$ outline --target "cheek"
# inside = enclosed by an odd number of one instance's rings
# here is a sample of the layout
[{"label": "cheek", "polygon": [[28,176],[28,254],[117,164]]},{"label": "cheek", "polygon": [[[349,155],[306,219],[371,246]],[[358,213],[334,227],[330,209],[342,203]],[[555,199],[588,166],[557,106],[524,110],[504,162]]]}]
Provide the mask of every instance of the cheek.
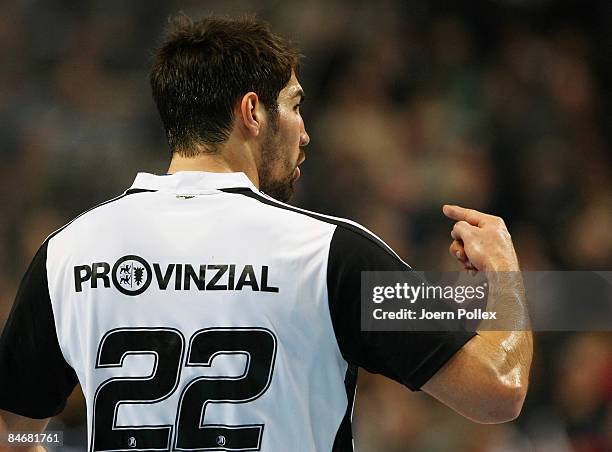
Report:
[{"label": "cheek", "polygon": [[299,152],[299,146],[301,130],[301,120],[292,118],[291,120],[281,121],[280,126],[279,132],[285,152],[292,156],[294,153]]},{"label": "cheek", "polygon": [[299,145],[300,136],[303,125],[303,121],[300,115],[295,112],[292,108],[282,107],[279,110],[280,119],[279,121],[280,131],[287,141],[293,142],[296,141]]}]

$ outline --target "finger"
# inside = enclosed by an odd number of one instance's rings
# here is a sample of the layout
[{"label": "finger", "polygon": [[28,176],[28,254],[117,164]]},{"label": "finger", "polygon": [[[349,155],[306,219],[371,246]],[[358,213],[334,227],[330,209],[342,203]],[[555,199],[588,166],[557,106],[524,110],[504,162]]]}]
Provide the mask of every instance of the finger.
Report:
[{"label": "finger", "polygon": [[466,239],[468,239],[477,228],[477,227],[471,225],[465,221],[458,221],[453,227],[451,231],[451,237],[455,240],[461,240],[465,243]]},{"label": "finger", "polygon": [[462,242],[458,240],[454,240],[451,244],[449,248],[449,253],[459,261],[465,271],[469,271],[475,269],[473,265],[469,260],[463,248]]},{"label": "finger", "polygon": [[460,261],[464,268],[465,269],[467,270],[474,269],[476,268],[466,256],[466,259]]},{"label": "finger", "polygon": [[443,205],[443,213],[449,218],[458,221],[465,221],[473,226],[481,226],[488,220],[490,220],[491,216],[482,212],[472,209],[470,209],[454,205]]},{"label": "finger", "polygon": [[476,269],[467,256],[463,244],[462,240],[454,240],[449,247],[449,253],[458,260],[466,271],[472,270]]},{"label": "finger", "polygon": [[463,243],[459,240],[453,240],[450,246],[449,247],[449,253],[454,257],[463,262],[467,259],[463,245]]},{"label": "finger", "polygon": [[450,254],[457,259],[462,266],[465,271],[473,270],[475,268],[465,253],[465,251],[461,242],[454,240],[449,248]]}]

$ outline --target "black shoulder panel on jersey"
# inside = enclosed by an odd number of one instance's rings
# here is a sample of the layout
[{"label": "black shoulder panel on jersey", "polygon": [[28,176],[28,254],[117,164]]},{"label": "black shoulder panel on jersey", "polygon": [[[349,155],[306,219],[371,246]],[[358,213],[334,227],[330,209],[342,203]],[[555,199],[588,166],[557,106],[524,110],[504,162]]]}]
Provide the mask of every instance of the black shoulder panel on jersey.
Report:
[{"label": "black shoulder panel on jersey", "polygon": [[23,278],[10,314],[0,338],[0,408],[27,417],[40,419],[54,416],[63,410],[67,399],[78,381],[75,372],[66,362],[62,354],[57,337],[49,292],[46,267],[47,255],[47,241],[45,241],[35,256]]},{"label": "black shoulder panel on jersey", "polygon": [[238,187],[234,188],[227,188],[219,190],[228,193],[234,193],[241,194],[254,199],[271,206],[301,214],[330,224],[344,227],[356,233],[373,242],[399,261],[399,257],[394,252],[391,248],[378,238],[357,226],[349,222],[339,219],[297,208],[275,200],[255,192],[249,188],[243,187]]},{"label": "black shoulder panel on jersey", "polygon": [[[347,362],[364,368],[373,373],[380,373],[401,383],[416,391],[447,362],[474,334],[469,332],[413,332],[391,331],[361,331],[361,271],[403,271],[407,269],[401,261],[349,229],[339,227],[335,230],[330,246],[327,275],[327,280],[331,317],[340,349]],[[421,281],[416,273],[411,273],[415,279],[414,284],[419,285]]]}]

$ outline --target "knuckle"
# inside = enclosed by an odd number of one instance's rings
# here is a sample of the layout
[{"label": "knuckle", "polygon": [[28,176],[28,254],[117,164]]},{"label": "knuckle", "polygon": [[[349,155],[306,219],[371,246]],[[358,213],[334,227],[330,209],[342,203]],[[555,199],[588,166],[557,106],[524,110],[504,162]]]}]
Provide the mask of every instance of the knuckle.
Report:
[{"label": "knuckle", "polygon": [[469,224],[467,221],[463,220],[461,220],[461,221],[457,223],[457,227],[462,229],[460,230],[462,230],[464,234],[469,232]]}]

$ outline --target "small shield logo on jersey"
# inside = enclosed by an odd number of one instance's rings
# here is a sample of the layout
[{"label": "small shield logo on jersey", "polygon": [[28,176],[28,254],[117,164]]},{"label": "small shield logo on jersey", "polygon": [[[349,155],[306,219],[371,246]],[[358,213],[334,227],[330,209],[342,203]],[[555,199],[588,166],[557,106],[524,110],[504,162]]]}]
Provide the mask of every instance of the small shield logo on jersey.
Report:
[{"label": "small shield logo on jersey", "polygon": [[119,259],[114,265],[112,271],[112,279],[115,286],[120,292],[126,295],[133,296],[141,294],[147,289],[151,282],[152,278],[152,271],[150,265],[141,257],[134,255],[128,255]]}]

